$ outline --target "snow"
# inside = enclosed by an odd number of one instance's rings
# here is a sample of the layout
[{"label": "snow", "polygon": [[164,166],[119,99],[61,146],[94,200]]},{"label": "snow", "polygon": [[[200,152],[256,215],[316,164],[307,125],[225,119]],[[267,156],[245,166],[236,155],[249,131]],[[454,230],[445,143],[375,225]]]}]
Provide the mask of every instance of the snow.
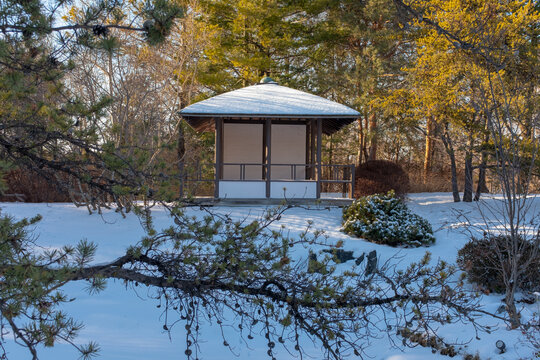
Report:
[{"label": "snow", "polygon": [[272,83],[259,84],[228,92],[191,105],[182,110],[181,114],[190,116],[214,114],[229,115],[248,115],[252,116],[273,115],[280,115],[300,116],[298,115],[341,117],[355,117],[360,116],[358,112],[346,106],[318,96]]},{"label": "snow", "polygon": [[[157,301],[148,298],[147,287],[127,288],[120,282],[109,281],[106,290],[94,296],[84,291],[85,283],[69,284],[64,290],[77,300],[62,307],[66,312],[86,325],[77,340],[80,344],[95,340],[101,347],[100,359],[161,359],[184,358],[185,335],[183,326],[172,327],[171,338],[163,331],[162,311],[156,307]],[[435,231],[436,243],[428,248],[412,248],[402,249],[379,245],[348,236],[341,232],[341,208],[324,208],[316,209],[294,208],[286,212],[277,226],[285,225],[293,236],[304,230],[311,219],[316,229],[324,229],[330,242],[344,241],[344,250],[353,250],[355,257],[376,249],[381,262],[393,257],[401,260],[400,266],[419,260],[428,249],[433,255],[434,261],[440,258],[454,264],[457,252],[468,240],[469,236],[457,214],[464,214],[481,229],[482,220],[478,207],[495,208],[500,198],[490,198],[480,203],[453,203],[451,194],[443,193],[411,194],[408,203],[412,211],[428,220]],[[95,263],[110,261],[121,255],[129,245],[138,241],[144,233],[136,216],[130,215],[125,219],[113,211],[106,211],[101,215],[89,215],[85,208],[77,208],[70,204],[38,204],[0,203],[2,214],[10,214],[17,218],[30,217],[40,213],[44,219],[34,226],[34,235],[38,236],[37,244],[48,247],[59,247],[65,244],[76,244],[82,237],[99,244]],[[482,359],[499,359],[509,360],[534,358],[534,351],[519,331],[507,329],[504,322],[485,316],[479,321],[494,328],[491,334],[479,333],[478,340],[472,326],[465,324],[456,324],[441,326],[438,333],[448,341],[465,342],[457,358],[462,358],[465,353],[474,355],[478,353]],[[203,327],[200,359],[260,359],[266,356],[265,337],[257,336],[248,345],[232,330],[225,334],[229,343],[234,346],[234,354],[224,347],[219,328],[208,324]],[[394,346],[391,341],[401,345],[401,339],[382,331],[371,343],[366,354],[374,359],[397,360],[447,359],[439,354],[433,354],[428,347],[402,348]],[[41,349],[41,359],[68,360],[78,356],[71,346],[59,343],[52,348]],[[214,207],[214,211],[230,214],[236,219],[255,218],[264,213],[265,207]],[[6,347],[11,359],[27,359],[30,354],[7,337]],[[495,312],[501,304],[502,294],[483,295],[481,302],[485,310]],[[156,207],[153,211],[156,228],[166,227],[171,221],[164,209]],[[517,304],[525,320],[540,310],[539,300],[534,305]],[[314,345],[305,344],[308,354],[315,359],[322,358],[322,351]],[[503,339],[508,348],[506,353],[499,354],[494,342]],[[294,358],[288,353],[276,347],[278,360]],[[532,213],[536,212],[540,202],[538,197],[532,204]],[[200,209],[189,209],[194,215],[201,215]]]}]

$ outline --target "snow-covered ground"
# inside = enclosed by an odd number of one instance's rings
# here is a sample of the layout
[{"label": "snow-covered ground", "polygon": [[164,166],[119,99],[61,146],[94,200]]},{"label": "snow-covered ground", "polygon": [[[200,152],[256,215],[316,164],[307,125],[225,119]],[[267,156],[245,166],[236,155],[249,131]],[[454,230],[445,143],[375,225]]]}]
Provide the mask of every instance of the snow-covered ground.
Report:
[{"label": "snow-covered ground", "polygon": [[[100,359],[185,359],[184,329],[181,325],[172,329],[171,338],[162,330],[163,323],[161,310],[156,307],[156,302],[147,298],[144,289],[137,295],[119,282],[110,281],[106,290],[96,295],[90,295],[84,291],[85,284],[70,284],[64,290],[77,300],[64,306],[64,311],[86,324],[78,339],[82,343],[97,341],[102,349]],[[436,244],[428,248],[398,249],[372,243],[340,233],[341,209],[335,208],[314,210],[295,208],[286,212],[277,226],[285,225],[292,235],[304,230],[311,219],[315,228],[325,230],[330,242],[344,240],[344,250],[354,250],[355,257],[375,249],[381,261],[397,255],[404,265],[420,259],[428,249],[435,259],[442,259],[454,264],[457,252],[468,240],[469,235],[464,231],[463,220],[456,217],[457,212],[466,215],[470,222],[481,227],[484,223],[477,206],[488,206],[493,210],[500,200],[490,199],[479,203],[453,203],[450,193],[425,193],[409,195],[409,206],[413,211],[429,220],[435,230]],[[123,254],[126,248],[140,239],[144,232],[137,218],[131,214],[125,219],[113,211],[107,211],[102,215],[89,215],[85,208],[77,208],[70,204],[36,204],[0,203],[3,214],[10,214],[16,218],[31,217],[40,213],[44,219],[35,226],[34,235],[38,236],[38,244],[47,247],[59,247],[66,244],[74,244],[84,238],[99,245],[95,262],[109,261]],[[480,321],[494,329],[490,334],[480,333],[477,339],[473,328],[464,324],[444,326],[439,333],[449,341],[466,342],[461,348],[460,358],[466,353],[480,355],[481,359],[533,359],[534,350],[519,331],[507,329],[504,323],[493,318],[485,317]],[[203,331],[200,359],[261,359],[266,357],[266,345],[263,336],[248,345],[233,332],[226,334],[228,342],[236,348],[233,354],[225,348],[219,330],[209,324]],[[390,342],[386,333],[382,333],[373,340],[366,352],[372,359],[409,360],[446,359],[441,355],[432,353],[430,348],[395,348]],[[53,348],[41,349],[41,359],[67,360],[77,358],[76,352],[69,345],[57,344]],[[256,218],[265,211],[265,207],[216,207],[214,211],[230,214],[236,218]],[[482,298],[483,309],[493,312],[501,305],[502,295],[489,295]],[[156,207],[153,211],[156,228],[163,228],[172,223],[165,210]],[[7,349],[11,359],[30,359],[29,353],[12,342],[8,342]],[[540,312],[540,302],[532,305],[519,304],[524,319],[530,318],[533,312]],[[508,348],[506,353],[500,355],[494,344],[499,339],[503,340]],[[314,360],[322,357],[320,349],[313,347],[307,352]],[[540,198],[536,198],[529,214],[539,213]],[[291,359],[291,355],[278,349],[277,359]],[[491,214],[490,218],[496,226],[497,216]],[[194,216],[201,212],[196,209],[190,209]]]}]

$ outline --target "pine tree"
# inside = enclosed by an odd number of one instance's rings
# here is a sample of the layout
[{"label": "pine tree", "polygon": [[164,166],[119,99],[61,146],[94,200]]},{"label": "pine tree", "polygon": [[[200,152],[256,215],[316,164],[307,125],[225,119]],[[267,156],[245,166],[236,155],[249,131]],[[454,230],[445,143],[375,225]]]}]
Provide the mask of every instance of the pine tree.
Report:
[{"label": "pine tree", "polygon": [[[0,151],[4,160],[45,178],[61,187],[63,191],[75,190],[83,201],[94,206],[111,199],[123,207],[123,198],[134,193],[145,193],[148,189],[144,179],[145,175],[137,166],[137,159],[120,157],[113,143],[101,143],[97,142],[99,130],[96,126],[82,127],[83,123],[95,124],[104,114],[103,110],[112,103],[109,95],[96,98],[90,103],[85,102],[80,95],[71,91],[66,85],[64,76],[74,69],[74,56],[85,48],[90,48],[111,53],[117,46],[118,40],[112,32],[118,30],[140,33],[141,39],[153,44],[163,40],[169,32],[175,18],[182,15],[182,8],[177,4],[163,1],[132,3],[133,9],[127,11],[116,1],[102,1],[80,8],[70,7],[70,2],[62,0],[52,1],[31,0],[22,2],[9,0],[0,5],[0,108]],[[135,16],[146,20],[136,27],[131,21]]]}]

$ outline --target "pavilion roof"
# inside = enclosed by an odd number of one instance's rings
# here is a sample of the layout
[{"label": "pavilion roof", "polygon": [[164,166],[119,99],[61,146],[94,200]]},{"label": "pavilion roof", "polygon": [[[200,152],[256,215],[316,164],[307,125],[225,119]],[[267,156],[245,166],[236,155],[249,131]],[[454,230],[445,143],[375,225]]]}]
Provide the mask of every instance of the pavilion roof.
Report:
[{"label": "pavilion roof", "polygon": [[306,119],[319,118],[323,119],[323,132],[329,134],[352,122],[360,116],[357,111],[339,103],[308,93],[279,85],[274,82],[268,82],[255,85],[224,93],[193,104],[185,108],[180,112],[183,118],[195,129],[204,131],[213,129],[214,118],[251,119],[269,118],[286,120],[295,119]]}]

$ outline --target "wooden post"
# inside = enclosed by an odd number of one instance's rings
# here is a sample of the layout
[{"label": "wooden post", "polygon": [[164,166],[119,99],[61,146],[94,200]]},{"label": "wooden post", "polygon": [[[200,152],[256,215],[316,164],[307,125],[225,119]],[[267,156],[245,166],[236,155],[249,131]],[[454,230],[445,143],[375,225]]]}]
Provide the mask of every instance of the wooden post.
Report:
[{"label": "wooden post", "polygon": [[[306,133],[305,160],[305,164],[309,164],[310,162],[310,127],[309,125],[310,121],[306,119]],[[305,170],[304,179],[307,180],[311,179],[311,167],[307,166],[306,165]]]},{"label": "wooden post", "polygon": [[178,138],[177,153],[179,162],[178,163],[178,170],[180,179],[179,194],[180,199],[184,198],[184,192],[186,176],[185,171],[185,142],[182,117],[178,127]]},{"label": "wooden post", "polygon": [[265,161],[266,167],[266,198],[271,198],[271,118],[267,118],[265,122],[266,134],[265,133],[266,147],[266,163]]},{"label": "wooden post", "polygon": [[321,153],[322,147],[322,119],[318,118],[317,121],[317,160],[316,158],[317,164],[317,186],[316,184],[317,192],[317,199],[321,198],[320,197],[321,191],[321,182],[322,175],[321,171],[322,169],[321,165],[322,159]]},{"label": "wooden post", "polygon": [[219,199],[219,182],[222,177],[223,161],[223,118],[216,118],[215,121],[215,184],[214,197]]},{"label": "wooden post", "polygon": [[353,199],[354,199],[355,181],[355,167],[354,163],[352,164],[351,165],[351,185],[350,190],[351,188],[350,198]]},{"label": "wooden post", "polygon": [[[343,170],[342,179],[340,180],[343,180],[342,187],[342,194],[348,194],[350,190],[349,182],[348,184],[349,176],[350,166],[347,165],[342,168]],[[335,172],[338,173],[338,171]]]},{"label": "wooden post", "polygon": [[316,179],[316,170],[314,166],[316,162],[315,156],[316,152],[316,122],[313,118],[310,122],[310,160],[311,168],[310,179],[312,180]]},{"label": "wooden post", "polygon": [[262,167],[261,172],[262,170],[262,175],[261,179],[266,181],[267,177],[267,169],[265,165],[267,162],[267,129],[266,122],[264,122],[263,125],[263,129],[262,150],[261,148],[262,154]]}]

